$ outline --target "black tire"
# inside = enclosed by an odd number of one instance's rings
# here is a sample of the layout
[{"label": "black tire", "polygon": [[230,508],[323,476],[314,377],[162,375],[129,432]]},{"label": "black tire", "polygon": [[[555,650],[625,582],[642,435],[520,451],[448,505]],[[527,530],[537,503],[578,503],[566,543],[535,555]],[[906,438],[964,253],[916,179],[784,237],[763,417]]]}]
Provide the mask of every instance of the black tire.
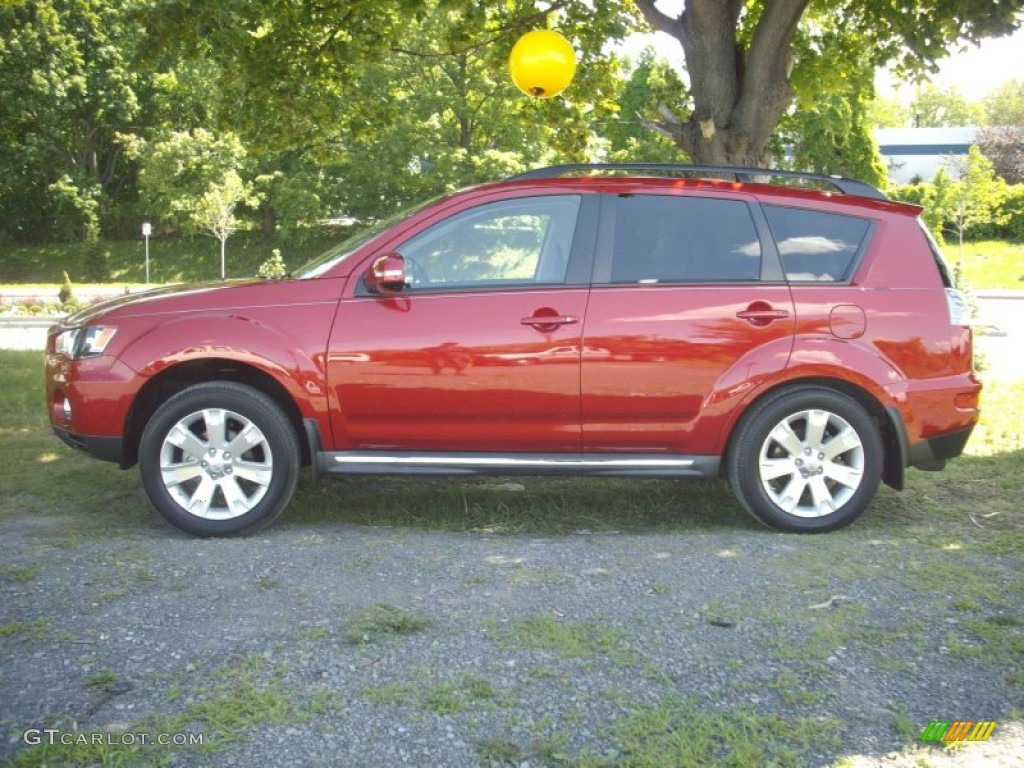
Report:
[{"label": "black tire", "polygon": [[139,448],[139,470],[146,492],[159,513],[173,525],[193,535],[203,537],[228,537],[251,533],[271,523],[292,499],[300,470],[300,452],[294,428],[281,409],[271,398],[250,386],[229,382],[211,382],[194,385],[170,398],[154,413],[144,429]]},{"label": "black tire", "polygon": [[737,425],[727,459],[728,476],[735,495],[747,511],[762,524],[787,532],[814,533],[831,531],[850,524],[869,506],[878,488],[883,466],[883,446],[878,426],[872,416],[856,401],[842,393],[819,387],[783,390],[753,405]]}]

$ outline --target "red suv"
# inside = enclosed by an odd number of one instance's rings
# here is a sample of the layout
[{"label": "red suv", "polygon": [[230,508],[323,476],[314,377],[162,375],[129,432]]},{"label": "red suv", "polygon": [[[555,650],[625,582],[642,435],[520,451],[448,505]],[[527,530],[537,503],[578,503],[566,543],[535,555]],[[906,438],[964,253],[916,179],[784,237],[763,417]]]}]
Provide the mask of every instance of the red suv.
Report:
[{"label": "red suv", "polygon": [[858,181],[758,169],[630,164],[622,166],[558,166],[458,192],[347,241],[285,280],[245,280],[167,287],[108,301],[71,316],[48,333],[46,379],[50,420],[64,442],[127,469],[137,463],[150,500],[169,522],[197,536],[226,536],[250,532],[272,521],[290,503],[302,464],[321,474],[451,474],[728,477],[740,502],[756,519],[784,531],[821,532],[847,525],[868,507],[881,480],[899,490],[907,466],[936,470],[961,453],[978,417],[979,382],[972,371],[972,338],[963,301],[915,206],[887,200],[875,189]]}]

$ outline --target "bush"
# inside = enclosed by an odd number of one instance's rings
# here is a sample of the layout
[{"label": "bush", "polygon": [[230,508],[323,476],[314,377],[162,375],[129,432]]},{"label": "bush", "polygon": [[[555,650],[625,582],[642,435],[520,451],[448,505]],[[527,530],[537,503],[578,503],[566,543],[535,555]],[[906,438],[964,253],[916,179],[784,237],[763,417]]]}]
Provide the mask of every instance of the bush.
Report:
[{"label": "bush", "polygon": [[273,249],[271,258],[265,261],[259,268],[257,272],[258,277],[266,279],[281,279],[287,276],[287,268],[283,260],[279,249]]},{"label": "bush", "polygon": [[62,271],[63,280],[62,285],[59,291],[58,296],[60,303],[63,304],[75,301],[74,289],[67,271]]}]

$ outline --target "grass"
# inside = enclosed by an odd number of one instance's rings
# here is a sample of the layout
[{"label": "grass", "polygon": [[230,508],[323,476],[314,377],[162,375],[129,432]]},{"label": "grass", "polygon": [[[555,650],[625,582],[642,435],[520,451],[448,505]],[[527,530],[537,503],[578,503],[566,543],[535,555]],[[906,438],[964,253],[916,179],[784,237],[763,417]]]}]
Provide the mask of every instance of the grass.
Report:
[{"label": "grass", "polygon": [[1024,290],[1024,243],[1014,243],[1003,241],[978,241],[965,243],[962,258],[959,254],[959,246],[951,241],[943,249],[948,260],[953,263],[961,259],[965,277],[973,290],[1001,290],[1011,289]]},{"label": "grass", "polygon": [[342,636],[346,642],[352,645],[374,643],[387,638],[412,634],[425,630],[430,624],[429,620],[419,615],[385,603],[377,603],[358,611],[345,621]]},{"label": "grass", "polygon": [[599,655],[605,656],[617,664],[624,665],[635,663],[635,659],[626,642],[627,634],[622,630],[594,624],[563,621],[550,616],[538,616],[513,619],[506,623],[491,625],[491,636],[500,648],[507,650],[529,649],[549,651],[564,659],[587,659]]},{"label": "grass", "polygon": [[[75,287],[94,282],[89,278],[88,257],[89,246],[85,243],[31,246],[4,246],[0,260],[0,294],[4,293],[1,284],[40,287],[61,285],[63,269],[67,271]],[[170,239],[150,238],[150,282],[155,283],[173,283],[220,279],[219,243],[211,237],[196,236]],[[225,258],[227,277],[254,277],[259,266],[270,257],[274,248],[279,248],[288,268],[295,269],[341,240],[345,235],[327,232],[314,235],[301,242],[282,242],[274,238],[267,239],[254,232],[241,232],[228,240]],[[107,262],[111,283],[138,285],[145,284],[145,259],[144,242],[140,241],[104,241],[101,248],[109,254]]]}]

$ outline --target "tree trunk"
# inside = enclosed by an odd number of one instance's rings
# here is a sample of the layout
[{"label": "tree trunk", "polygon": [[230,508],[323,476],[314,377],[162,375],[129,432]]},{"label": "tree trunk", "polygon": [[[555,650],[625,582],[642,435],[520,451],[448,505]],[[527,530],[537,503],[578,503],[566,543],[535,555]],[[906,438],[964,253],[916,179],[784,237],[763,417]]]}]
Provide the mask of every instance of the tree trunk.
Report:
[{"label": "tree trunk", "polygon": [[793,99],[789,78],[792,62],[791,44],[799,21],[810,0],[775,0],[764,8],[748,48],[744,49],[737,40],[737,25],[745,0],[688,0],[679,16],[673,17],[657,9],[653,0],[635,0],[636,5],[654,28],[675,37],[683,47],[689,77],[694,110],[684,122],[661,106],[664,122],[646,124],[668,136],[698,164],[759,166],[770,165],[771,159],[764,146]]}]

